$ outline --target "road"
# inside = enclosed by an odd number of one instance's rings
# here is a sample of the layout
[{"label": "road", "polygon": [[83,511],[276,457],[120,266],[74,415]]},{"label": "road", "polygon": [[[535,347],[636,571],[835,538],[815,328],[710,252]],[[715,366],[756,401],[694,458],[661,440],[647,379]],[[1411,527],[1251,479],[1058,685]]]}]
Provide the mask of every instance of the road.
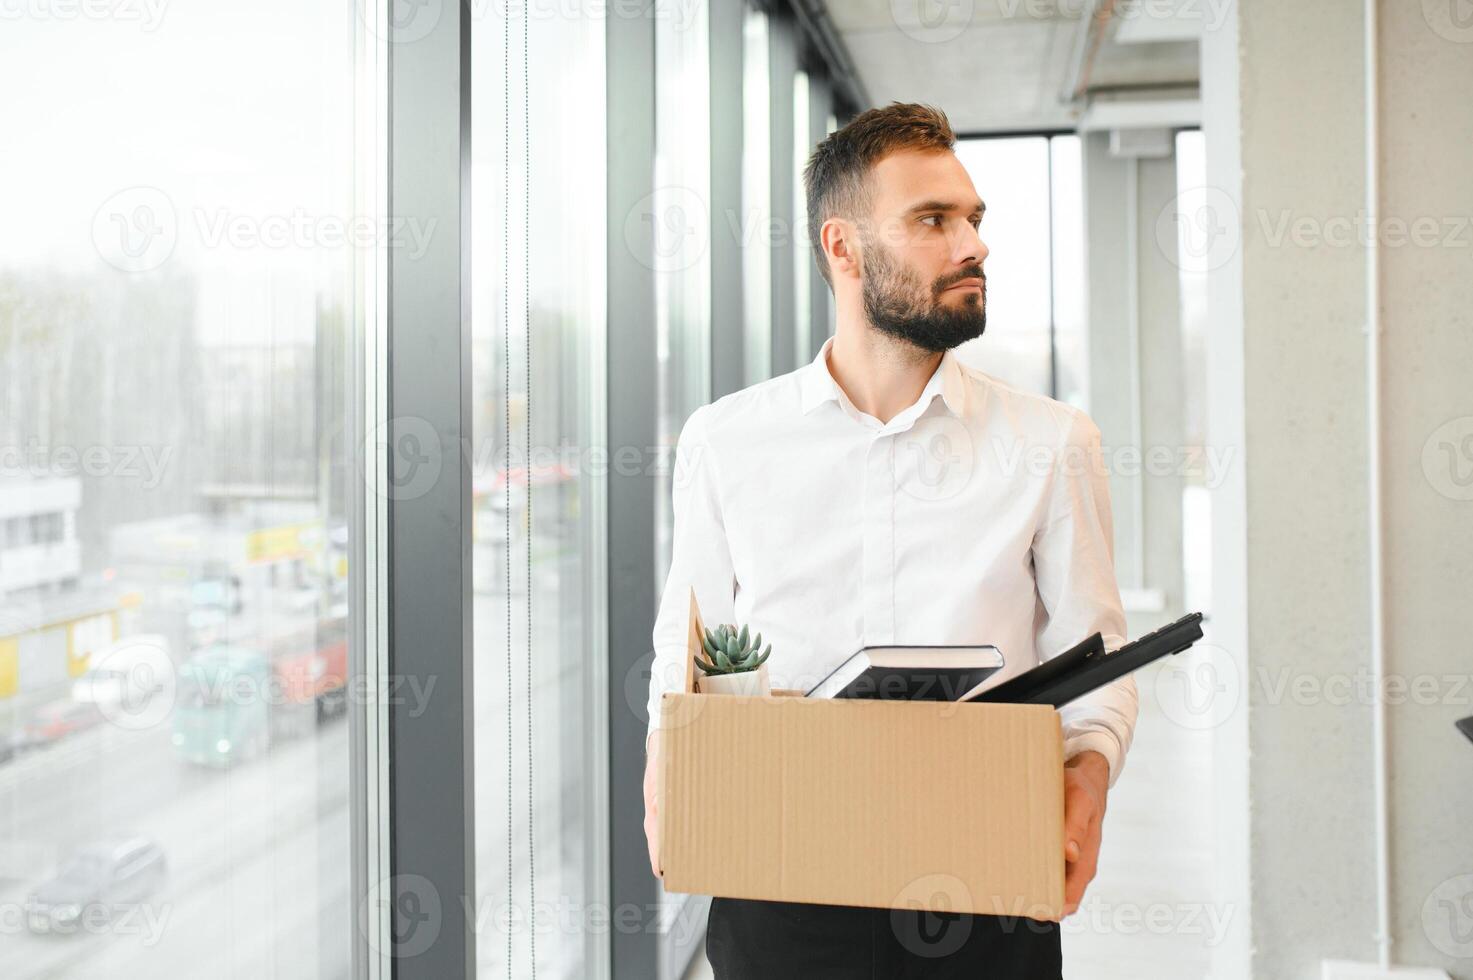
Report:
[{"label": "road", "polygon": [[[134,731],[106,723],[0,765],[0,976],[10,980],[114,980],[125,977],[231,980],[334,980],[347,977],[357,918],[350,897],[347,716],[330,720],[305,736],[275,743],[264,756],[224,771],[204,769],[175,757],[168,718],[151,728]],[[581,978],[609,926],[590,897],[590,864],[595,854],[588,676],[581,650],[573,647],[579,624],[553,612],[578,598],[557,595],[556,578],[539,576],[534,692],[536,899],[539,910],[567,906],[571,919],[539,911],[535,951],[539,976]],[[523,975],[531,954],[529,920],[525,594],[513,595],[514,664],[511,755],[507,742],[506,597],[504,593],[475,596],[478,975],[484,978],[507,977],[508,931],[515,975]],[[137,833],[157,840],[168,858],[168,881],[140,907],[99,929],[64,935],[30,933],[23,917],[28,894],[80,846],[111,836]],[[509,815],[515,916],[507,929]],[[466,902],[442,898],[445,914],[464,915]]]},{"label": "road", "polygon": [[[6,844],[0,867],[0,977],[105,980],[125,976],[241,978],[346,978],[350,935],[346,720],[340,716],[303,738],[274,745],[266,755],[227,771],[206,770],[175,758],[167,720],[143,732],[103,725],[0,766],[0,838]],[[30,934],[22,916],[29,892],[78,846],[106,837],[136,832],[160,843],[170,867],[165,886],[139,907],[103,927],[62,934]]]}]

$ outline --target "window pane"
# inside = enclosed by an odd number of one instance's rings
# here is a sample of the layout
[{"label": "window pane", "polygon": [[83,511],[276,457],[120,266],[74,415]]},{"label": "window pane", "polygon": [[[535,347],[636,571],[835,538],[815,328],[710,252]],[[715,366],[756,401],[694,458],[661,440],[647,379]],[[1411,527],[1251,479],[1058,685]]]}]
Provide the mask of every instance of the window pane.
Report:
[{"label": "window pane", "polygon": [[350,882],[347,722],[347,380],[358,315],[353,298],[354,234],[376,235],[353,219],[355,14],[350,0],[286,3],[237,0],[176,0],[168,5],[110,6],[111,16],[37,4],[4,25],[0,115],[0,214],[0,521],[0,904],[8,912],[0,945],[0,977],[196,977],[213,971],[241,977],[345,977],[354,935]]},{"label": "window pane", "polygon": [[654,276],[659,367],[658,422],[661,453],[656,492],[656,594],[668,574],[672,528],[670,469],[678,435],[691,411],[710,400],[710,293],[710,106],[708,21],[706,0],[696,0],[687,9],[688,17],[655,17],[656,49],[655,265]]},{"label": "window pane", "polygon": [[[810,144],[809,77],[801,68],[795,73],[794,82],[793,119],[794,129],[793,235],[795,272],[794,286],[795,308],[795,364],[801,366],[813,359],[811,313],[812,309],[813,253],[807,234],[807,212],[802,171],[813,148]],[[827,289],[820,276],[819,284]]]},{"label": "window pane", "polygon": [[1060,135],[1049,139],[1051,158],[1054,324],[1057,392],[1053,396],[1082,409],[1088,405],[1088,348],[1086,322],[1086,294],[1081,284],[1085,283],[1082,151],[1081,139],[1074,135]]},{"label": "window pane", "polygon": [[[1209,255],[1187,225],[1179,222],[1177,259],[1179,271],[1184,401],[1183,409],[1185,444],[1189,451],[1201,453],[1205,447],[1207,371],[1206,349]],[[1202,468],[1192,467],[1183,494],[1183,534],[1184,606],[1188,608],[1209,608],[1211,599],[1211,497]],[[1201,129],[1176,133],[1178,212],[1189,215],[1207,213],[1205,143]]]},{"label": "window pane", "polygon": [[771,187],[770,92],[767,14],[748,7],[744,28],[743,75],[743,172],[741,236],[743,266],[745,335],[745,385],[754,384],[771,377]]},{"label": "window pane", "polygon": [[[539,976],[597,976],[611,930],[598,876],[607,862],[607,819],[598,813],[607,769],[604,617],[604,459],[605,147],[604,18],[596,11],[522,19],[516,8],[495,7],[472,21],[472,306],[474,702],[478,975],[486,977],[530,976],[534,959]],[[503,17],[512,14],[508,58]],[[528,56],[522,57],[522,27],[527,27]]]},{"label": "window pane", "polygon": [[1049,172],[1048,139],[1041,137],[959,140],[955,149],[986,206],[980,234],[990,253],[986,261],[988,325],[984,335],[956,349],[963,361],[1022,389],[1050,394],[1051,343],[1050,338]]}]

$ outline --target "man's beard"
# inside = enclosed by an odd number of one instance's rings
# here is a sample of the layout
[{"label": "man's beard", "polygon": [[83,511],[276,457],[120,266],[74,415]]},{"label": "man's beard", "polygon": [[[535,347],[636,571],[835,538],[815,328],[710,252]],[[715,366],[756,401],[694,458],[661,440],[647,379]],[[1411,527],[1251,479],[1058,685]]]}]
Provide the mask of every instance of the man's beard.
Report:
[{"label": "man's beard", "polygon": [[[979,266],[924,287],[912,271],[899,265],[876,243],[864,251],[861,287],[864,310],[869,322],[883,332],[931,353],[943,352],[982,335],[986,324],[986,281]],[[975,302],[966,297],[955,307],[943,299],[941,289],[968,278],[980,278],[982,285]]]}]

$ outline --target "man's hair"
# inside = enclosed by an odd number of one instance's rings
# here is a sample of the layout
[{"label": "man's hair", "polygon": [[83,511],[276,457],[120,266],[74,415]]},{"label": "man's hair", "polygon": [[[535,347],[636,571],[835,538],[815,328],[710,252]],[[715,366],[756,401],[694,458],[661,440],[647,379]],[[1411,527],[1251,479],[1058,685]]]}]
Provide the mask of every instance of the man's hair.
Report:
[{"label": "man's hair", "polygon": [[821,141],[807,162],[803,173],[809,238],[820,273],[833,291],[830,268],[822,246],[820,232],[825,220],[836,216],[858,221],[868,216],[872,206],[870,171],[884,157],[901,150],[953,150],[956,139],[947,117],[940,109],[923,104],[892,102],[888,107],[868,109]]}]

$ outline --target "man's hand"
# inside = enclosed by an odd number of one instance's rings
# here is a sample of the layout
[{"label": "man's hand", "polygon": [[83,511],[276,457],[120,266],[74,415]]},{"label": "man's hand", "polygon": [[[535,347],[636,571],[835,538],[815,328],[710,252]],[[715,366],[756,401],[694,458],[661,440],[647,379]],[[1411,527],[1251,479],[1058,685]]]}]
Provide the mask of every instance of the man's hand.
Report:
[{"label": "man's hand", "polygon": [[644,825],[652,872],[658,878],[662,877],[659,861],[659,835],[657,791],[658,785],[658,757],[660,738],[658,729],[649,736],[647,759],[643,785],[645,810]]},{"label": "man's hand", "polygon": [[1064,775],[1066,880],[1065,885],[1065,917],[1075,912],[1096,872],[1109,779],[1108,761],[1097,751],[1085,751],[1066,761]]}]

